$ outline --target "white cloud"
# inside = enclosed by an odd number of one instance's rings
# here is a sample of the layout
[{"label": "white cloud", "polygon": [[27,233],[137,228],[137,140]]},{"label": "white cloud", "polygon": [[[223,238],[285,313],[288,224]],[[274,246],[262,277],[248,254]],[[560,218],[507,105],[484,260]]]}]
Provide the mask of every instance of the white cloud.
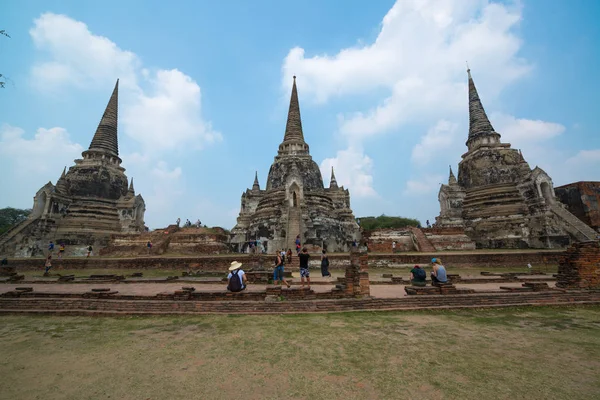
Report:
[{"label": "white cloud", "polygon": [[407,181],[406,188],[403,195],[409,196],[430,195],[437,191],[441,185],[444,176],[438,175],[430,175],[426,174],[417,179]]},{"label": "white cloud", "polygon": [[502,135],[502,141],[512,143],[521,143],[542,142],[562,134],[565,130],[565,126],[557,123],[519,118],[501,113],[494,113],[489,115],[495,130]]},{"label": "white cloud", "polygon": [[83,87],[94,85],[98,87],[110,86],[119,76],[125,84],[135,86],[136,82],[136,70],[141,62],[133,52],[123,50],[107,38],[92,34],[84,23],[65,16],[46,12],[34,21],[34,25],[29,32],[36,47],[40,50],[48,53],[50,60],[35,64],[32,70],[33,85],[43,90],[55,89],[59,86],[72,85]]},{"label": "white cloud", "polygon": [[287,89],[290,84],[290,75],[299,75],[303,94],[319,102],[325,102],[334,97],[363,94],[378,89],[388,90],[389,95],[367,111],[354,112],[343,117],[340,126],[341,132],[353,136],[363,137],[387,131],[407,121],[426,120],[434,115],[438,118],[457,112],[464,112],[467,97],[466,86],[465,59],[469,61],[480,81],[486,83],[484,92],[490,102],[501,89],[530,70],[530,66],[516,56],[522,41],[512,32],[521,19],[521,7],[476,0],[403,0],[396,3],[383,19],[380,32],[374,43],[340,50],[337,54],[306,57],[304,48],[291,49],[283,63],[282,85]]},{"label": "white cloud", "polygon": [[[29,139],[25,138],[25,130],[5,124],[0,127],[0,154],[3,160],[10,160],[13,167],[13,172],[25,176],[33,174],[52,174],[53,181],[57,180],[64,166],[71,165],[74,158],[79,158],[84,147],[71,141],[68,133],[64,128],[56,127],[48,129],[44,128],[38,128],[33,138]],[[39,180],[39,175],[35,177]]]},{"label": "white cloud", "polygon": [[367,197],[378,196],[373,187],[373,180],[372,169],[373,163],[372,159],[365,155],[361,148],[355,146],[351,146],[346,149],[338,151],[336,157],[323,160],[320,166],[321,172],[325,182],[329,182],[331,175],[331,167],[333,167],[338,185],[343,185],[351,191],[352,196],[363,197]]},{"label": "white cloud", "polygon": [[457,140],[457,132],[458,124],[445,120],[440,120],[435,126],[428,130],[427,134],[422,136],[421,140],[413,149],[411,159],[415,164],[422,165],[430,162],[435,159],[435,156],[443,150],[446,150],[456,144]]},{"label": "white cloud", "polygon": [[152,94],[139,93],[130,106],[125,108],[122,113],[122,120],[125,132],[143,145],[145,150],[149,152],[164,152],[185,145],[191,145],[196,149],[201,147],[205,143],[212,143],[221,139],[221,134],[212,130],[211,124],[203,120],[200,115],[201,105],[201,90],[197,83],[188,76],[175,69],[170,71],[162,70],[157,71],[155,77],[150,80],[152,85]]}]

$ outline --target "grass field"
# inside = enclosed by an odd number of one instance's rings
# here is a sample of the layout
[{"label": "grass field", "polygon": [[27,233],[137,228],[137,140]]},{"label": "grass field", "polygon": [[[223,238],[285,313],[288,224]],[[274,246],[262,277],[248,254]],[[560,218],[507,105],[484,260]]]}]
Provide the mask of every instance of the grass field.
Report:
[{"label": "grass field", "polygon": [[3,355],[0,359],[1,399],[224,399],[231,398],[272,399],[293,398],[316,399],[596,399],[600,391],[600,307],[582,308],[542,308],[421,312],[398,312],[264,316],[135,317],[111,318],[17,316],[0,316],[0,340]]}]

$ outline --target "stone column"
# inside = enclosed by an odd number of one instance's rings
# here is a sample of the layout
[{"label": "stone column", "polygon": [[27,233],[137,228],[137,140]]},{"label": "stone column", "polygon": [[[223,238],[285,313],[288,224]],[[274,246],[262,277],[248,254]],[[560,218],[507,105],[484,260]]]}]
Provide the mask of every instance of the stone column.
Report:
[{"label": "stone column", "polygon": [[368,256],[366,251],[362,251],[357,248],[353,247],[350,253],[350,265],[346,268],[345,277],[345,286],[344,291],[347,296],[357,296],[361,295],[366,296],[370,295],[368,268]]}]

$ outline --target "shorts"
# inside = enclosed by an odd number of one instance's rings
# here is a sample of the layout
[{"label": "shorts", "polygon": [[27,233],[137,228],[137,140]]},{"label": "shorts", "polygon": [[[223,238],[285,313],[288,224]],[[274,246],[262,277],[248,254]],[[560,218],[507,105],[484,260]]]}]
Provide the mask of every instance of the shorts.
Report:
[{"label": "shorts", "polygon": [[274,268],[273,275],[273,281],[282,281],[284,278],[284,267],[282,264],[281,266],[277,266]]},{"label": "shorts", "polygon": [[301,277],[306,277],[307,279],[310,275],[309,270],[306,268],[300,268],[300,273]]}]

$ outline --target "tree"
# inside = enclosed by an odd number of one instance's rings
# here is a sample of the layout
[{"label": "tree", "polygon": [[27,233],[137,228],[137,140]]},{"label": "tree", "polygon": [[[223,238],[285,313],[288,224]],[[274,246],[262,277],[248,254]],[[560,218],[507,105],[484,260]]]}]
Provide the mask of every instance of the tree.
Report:
[{"label": "tree", "polygon": [[9,230],[13,226],[25,220],[29,215],[31,213],[31,209],[17,209],[10,207],[0,209],[0,235]]},{"label": "tree", "polygon": [[413,226],[416,227],[420,226],[420,222],[416,219],[401,217],[397,217],[382,215],[378,217],[363,217],[357,218],[362,229],[366,231],[377,229],[388,228],[401,228],[409,226]]},{"label": "tree", "polygon": [[[0,88],[4,88],[5,86],[5,79],[3,79],[3,76],[0,72]],[[0,35],[2,35],[6,37],[10,38],[10,35],[4,30],[0,30]]]}]

